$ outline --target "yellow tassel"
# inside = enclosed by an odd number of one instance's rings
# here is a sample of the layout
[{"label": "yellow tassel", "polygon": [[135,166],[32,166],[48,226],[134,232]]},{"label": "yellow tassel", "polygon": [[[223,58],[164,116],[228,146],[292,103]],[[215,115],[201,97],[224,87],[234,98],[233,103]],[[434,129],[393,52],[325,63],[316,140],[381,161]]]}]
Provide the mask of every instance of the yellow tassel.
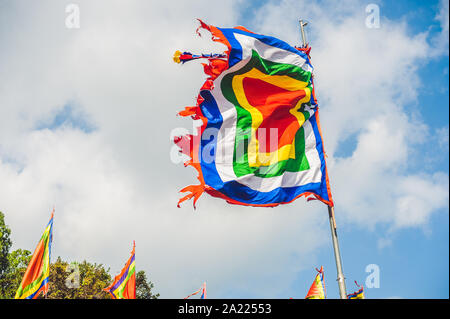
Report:
[{"label": "yellow tassel", "polygon": [[174,59],[174,62],[178,63],[182,62],[180,60],[180,57],[182,53],[178,50],[174,53],[173,61]]}]

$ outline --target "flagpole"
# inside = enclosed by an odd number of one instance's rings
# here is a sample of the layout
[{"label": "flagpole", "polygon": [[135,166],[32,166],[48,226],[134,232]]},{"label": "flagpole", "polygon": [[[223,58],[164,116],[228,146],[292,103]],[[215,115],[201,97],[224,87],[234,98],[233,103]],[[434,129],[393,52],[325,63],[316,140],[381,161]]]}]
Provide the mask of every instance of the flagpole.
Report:
[{"label": "flagpole", "polygon": [[[347,299],[345,279],[343,272],[339,246],[337,235],[337,230],[336,223],[334,215],[334,207],[328,205],[328,211],[330,227],[333,246],[336,265],[337,271],[337,280],[338,282],[340,299]],[[303,45],[304,49],[307,46],[305,33],[304,28],[307,24],[307,22],[303,20],[299,20]]]}]

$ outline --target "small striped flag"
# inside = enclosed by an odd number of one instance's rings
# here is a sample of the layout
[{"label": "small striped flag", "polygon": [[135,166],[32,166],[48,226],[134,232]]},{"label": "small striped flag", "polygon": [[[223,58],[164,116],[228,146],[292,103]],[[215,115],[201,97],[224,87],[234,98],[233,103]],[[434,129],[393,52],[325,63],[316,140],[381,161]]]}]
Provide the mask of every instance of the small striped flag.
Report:
[{"label": "small striped flag", "polygon": [[202,289],[202,293],[200,298],[202,299],[206,299],[206,283],[207,282],[203,283]]},{"label": "small striped flag", "polygon": [[50,261],[52,237],[52,233],[54,210],[53,208],[50,220],[46,227],[44,232],[33,254],[30,262],[27,268],[21,283],[15,295],[15,299],[36,299],[41,292],[45,296],[48,291],[50,267]]}]

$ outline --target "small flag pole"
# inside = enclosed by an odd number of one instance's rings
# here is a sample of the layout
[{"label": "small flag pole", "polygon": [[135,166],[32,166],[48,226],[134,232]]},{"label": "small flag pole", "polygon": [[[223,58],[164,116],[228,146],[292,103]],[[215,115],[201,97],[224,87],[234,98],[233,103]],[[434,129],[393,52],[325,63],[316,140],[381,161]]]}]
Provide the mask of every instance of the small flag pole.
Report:
[{"label": "small flag pole", "polygon": [[[333,246],[336,265],[337,271],[337,278],[339,289],[340,299],[347,299],[345,279],[342,268],[342,263],[340,253],[339,245],[337,235],[337,230],[336,223],[334,215],[334,207],[328,205],[328,211],[330,227]],[[307,22],[303,20],[299,20],[300,26],[303,45],[304,49],[307,45],[306,38],[304,28],[307,24]]]},{"label": "small flag pole", "polygon": [[[51,250],[50,248],[49,259],[49,266],[50,270],[49,271],[48,284],[47,291],[44,297],[46,299],[48,299],[48,294],[50,286],[50,281],[51,263]],[[55,220],[54,219],[55,205],[53,205],[53,207],[51,215],[51,219]],[[53,234],[53,230],[52,232],[50,244],[50,247],[52,244]],[[52,223],[53,225],[53,220]]]}]

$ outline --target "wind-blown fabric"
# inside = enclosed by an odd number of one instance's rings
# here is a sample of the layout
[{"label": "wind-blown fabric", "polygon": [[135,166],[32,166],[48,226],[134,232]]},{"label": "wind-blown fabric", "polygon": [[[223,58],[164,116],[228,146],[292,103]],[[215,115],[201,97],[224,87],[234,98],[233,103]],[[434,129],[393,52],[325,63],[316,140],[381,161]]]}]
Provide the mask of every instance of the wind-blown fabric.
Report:
[{"label": "wind-blown fabric", "polygon": [[318,272],[305,298],[306,299],[324,299],[326,298],[326,294],[324,280],[323,265],[320,269],[320,270],[316,269]]},{"label": "wind-blown fabric", "polygon": [[[226,45],[228,49],[223,55],[198,55],[194,58],[204,58],[209,62],[203,64],[207,79],[200,90],[196,105],[187,107],[177,114],[190,117],[202,123],[195,135],[176,137],[175,142],[184,154],[190,157],[184,166],[192,166],[198,171],[200,184],[185,187],[180,192],[189,192],[177,204],[194,197],[194,205],[203,192],[224,199],[229,203],[254,206],[273,206],[289,203],[301,196],[317,199],[333,207],[326,166],[317,103],[315,98],[312,74],[313,69],[309,56],[310,48],[296,48],[274,37],[256,34],[242,27],[230,28],[220,28],[201,22],[199,29],[205,29],[211,32],[213,40]],[[191,60],[191,53],[177,51],[173,60],[185,62]]]},{"label": "wind-blown fabric", "polygon": [[50,219],[40,240],[34,252],[26,270],[21,283],[15,295],[15,299],[36,299],[42,291],[42,295],[46,295],[48,291],[50,268],[50,261],[52,237],[53,220],[54,210],[53,210]]},{"label": "wind-blown fabric", "polygon": [[201,292],[200,300],[201,299],[206,299],[206,283],[207,282],[203,283],[201,288],[193,293],[192,293],[183,299],[187,299]]},{"label": "wind-blown fabric", "polygon": [[108,287],[103,290],[108,291],[113,299],[136,299],[136,290],[135,267],[135,245],[133,242],[133,249],[130,257],[122,270],[119,275],[115,276],[113,283]]}]

